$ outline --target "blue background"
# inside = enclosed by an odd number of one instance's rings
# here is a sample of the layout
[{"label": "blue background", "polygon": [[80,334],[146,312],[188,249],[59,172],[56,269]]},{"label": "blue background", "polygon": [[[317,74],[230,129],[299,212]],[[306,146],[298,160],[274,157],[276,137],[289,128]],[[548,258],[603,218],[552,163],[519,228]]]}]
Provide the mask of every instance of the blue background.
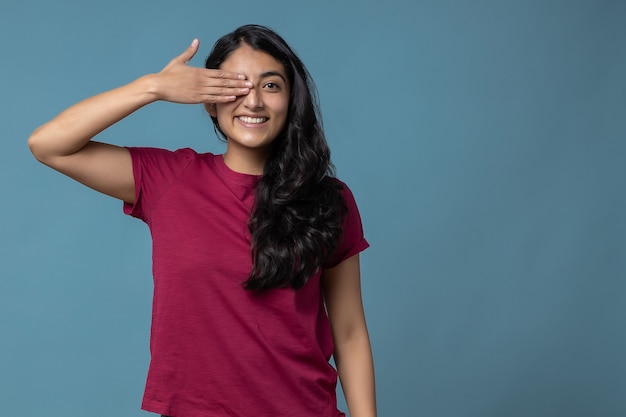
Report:
[{"label": "blue background", "polygon": [[[139,406],[147,366],[151,291],[149,232],[143,224],[121,214],[121,203],[93,192],[35,162],[25,144],[31,131],[72,103],[160,69],[195,37],[201,38],[201,54],[191,64],[200,65],[216,38],[244,23],[261,23],[275,28],[295,47],[318,83],[327,133],[339,176],[351,186],[359,204],[371,248],[362,255],[364,296],[376,362],[380,416],[626,416],[626,2],[614,0],[530,1],[276,1],[30,1],[0,1],[0,138],[0,184],[3,194],[0,213],[0,402],[3,416],[142,416]],[[222,152],[202,107],[157,103],[142,110],[101,135],[100,139],[122,145],[145,145]]]}]

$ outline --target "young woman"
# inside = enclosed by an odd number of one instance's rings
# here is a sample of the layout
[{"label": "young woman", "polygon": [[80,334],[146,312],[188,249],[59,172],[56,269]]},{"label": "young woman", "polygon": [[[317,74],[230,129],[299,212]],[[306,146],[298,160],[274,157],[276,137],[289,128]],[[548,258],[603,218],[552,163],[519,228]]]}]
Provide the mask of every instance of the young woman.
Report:
[{"label": "young woman", "polygon": [[[301,61],[279,35],[265,27],[249,25],[241,27],[217,41],[203,69],[186,65],[198,50],[198,40],[157,74],[146,75],[129,84],[82,101],[35,130],[27,143],[37,160],[98,191],[124,201],[124,212],[147,222],[153,238],[154,297],[151,336],[151,360],[142,408],[158,414],[177,417],[280,417],[339,417],[335,394],[337,374],[340,378],[351,417],[376,416],[373,363],[360,292],[359,253],[367,247],[356,205],[348,188],[333,177],[330,155],[321,126],[313,83]],[[189,104],[204,103],[219,136],[227,142],[224,155],[200,154],[190,149],[124,148],[91,140],[95,135],[142,107],[157,100]],[[334,355],[337,371],[327,362]]]}]

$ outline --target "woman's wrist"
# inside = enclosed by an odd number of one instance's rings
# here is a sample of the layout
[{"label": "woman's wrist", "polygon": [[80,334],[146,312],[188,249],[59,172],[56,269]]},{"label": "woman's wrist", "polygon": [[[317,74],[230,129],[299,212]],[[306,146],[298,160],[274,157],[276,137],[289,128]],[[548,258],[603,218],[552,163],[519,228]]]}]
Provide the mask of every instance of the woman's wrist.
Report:
[{"label": "woman's wrist", "polygon": [[157,101],[162,100],[162,94],[160,88],[159,78],[159,74],[147,74],[137,79],[131,83],[131,87],[140,95],[145,98],[145,104]]}]

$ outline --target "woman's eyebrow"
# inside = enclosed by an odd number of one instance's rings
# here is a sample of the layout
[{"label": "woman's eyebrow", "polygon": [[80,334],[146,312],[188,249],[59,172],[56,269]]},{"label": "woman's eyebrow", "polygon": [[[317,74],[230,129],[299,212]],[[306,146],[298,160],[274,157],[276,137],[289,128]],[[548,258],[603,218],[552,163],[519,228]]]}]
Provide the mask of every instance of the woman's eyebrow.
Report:
[{"label": "woman's eyebrow", "polygon": [[284,82],[288,82],[287,81],[283,75],[280,72],[276,71],[266,71],[260,75],[260,79],[261,79],[273,76],[277,76],[281,78]]}]

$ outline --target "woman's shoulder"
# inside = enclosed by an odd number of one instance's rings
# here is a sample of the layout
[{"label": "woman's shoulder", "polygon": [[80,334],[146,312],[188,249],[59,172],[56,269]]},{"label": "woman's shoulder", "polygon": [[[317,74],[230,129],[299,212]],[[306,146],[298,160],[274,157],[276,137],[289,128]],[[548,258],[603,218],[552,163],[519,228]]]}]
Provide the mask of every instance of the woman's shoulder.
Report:
[{"label": "woman's shoulder", "polygon": [[209,152],[203,153],[197,151],[189,147],[175,149],[171,149],[158,147],[136,146],[127,146],[126,148],[136,153],[159,155],[166,157],[190,157],[194,158],[199,157],[206,155],[212,156],[213,154]]},{"label": "woman's shoulder", "polygon": [[345,182],[338,178],[334,176],[327,176],[326,179],[327,184],[339,191],[344,200],[349,200],[345,202],[349,205],[349,202],[354,200],[353,194],[349,186]]},{"label": "woman's shoulder", "polygon": [[175,150],[157,147],[126,147],[134,158],[140,159],[147,162],[164,163],[189,162],[191,160],[201,159],[201,160],[214,158],[215,154],[208,152],[204,152],[202,153],[188,147],[175,149]]}]

